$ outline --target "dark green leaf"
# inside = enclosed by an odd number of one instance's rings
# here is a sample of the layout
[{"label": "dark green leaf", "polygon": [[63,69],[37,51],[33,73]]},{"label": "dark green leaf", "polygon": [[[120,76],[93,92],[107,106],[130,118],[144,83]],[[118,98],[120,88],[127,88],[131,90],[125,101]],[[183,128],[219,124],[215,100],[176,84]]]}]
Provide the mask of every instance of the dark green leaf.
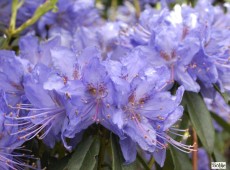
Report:
[{"label": "dark green leaf", "polygon": [[213,86],[218,93],[222,96],[226,103],[228,103],[228,94],[226,93],[222,93],[218,86],[215,84]]},{"label": "dark green leaf", "polygon": [[137,168],[137,162],[136,161],[128,165],[122,165],[122,170],[136,170]]},{"label": "dark green leaf", "polygon": [[228,123],[219,116],[216,114],[211,112],[212,117],[214,118],[219,125],[223,127],[223,129],[230,133],[230,124]]},{"label": "dark green leaf", "polygon": [[97,165],[97,157],[99,153],[100,146],[100,142],[98,138],[97,137],[93,138],[94,137],[90,137],[86,139],[79,143],[76,149],[68,163],[65,169],[70,170],[91,170],[96,169]]},{"label": "dark green leaf", "polygon": [[174,169],[174,165],[173,161],[172,156],[169,149],[167,149],[166,152],[166,158],[164,164],[164,166],[162,167],[156,163],[155,164],[156,170],[173,170]]},{"label": "dark green leaf", "polygon": [[47,168],[50,170],[63,170],[66,166],[70,158],[70,156],[67,156],[61,159],[62,160],[57,160],[53,161],[49,167]]},{"label": "dark green leaf", "polygon": [[204,102],[200,96],[196,93],[190,92],[186,92],[185,95],[186,104],[191,121],[197,133],[199,138],[203,145],[209,153],[212,153],[214,145],[214,136],[215,134],[213,125],[212,121],[211,116]]},{"label": "dark green leaf", "polygon": [[120,148],[114,135],[111,134],[111,142],[112,158],[112,170],[121,170],[122,168],[122,161],[121,157]]},{"label": "dark green leaf", "polygon": [[137,156],[138,161],[139,161],[145,170],[150,170],[150,169],[147,164],[143,157],[138,153]]},{"label": "dark green leaf", "polygon": [[170,153],[170,151],[168,148],[166,151],[166,159],[164,165],[162,169],[165,170],[172,169],[173,163],[172,157]]},{"label": "dark green leaf", "polygon": [[225,152],[224,151],[225,142],[223,137],[223,133],[216,133],[215,136],[215,149],[216,149],[221,153]]},{"label": "dark green leaf", "polygon": [[220,153],[218,149],[215,148],[213,152],[214,153],[215,161],[218,162],[226,162],[227,170],[228,168],[229,166],[230,168],[229,161],[228,163],[226,159],[223,155],[223,154]]},{"label": "dark green leaf", "polygon": [[224,156],[216,149],[214,149],[213,154],[214,152],[215,161],[218,162],[226,162],[226,160]]},{"label": "dark green leaf", "polygon": [[115,135],[111,134],[111,142],[112,158],[112,170],[133,170],[137,169],[136,166],[136,160],[135,162],[128,165],[124,165],[123,162],[124,162],[123,158],[119,144],[118,140],[116,139]]},{"label": "dark green leaf", "polygon": [[0,49],[3,49],[5,44],[7,40],[6,38],[2,37],[0,37]]},{"label": "dark green leaf", "polygon": [[174,170],[192,170],[192,165],[189,159],[189,158],[188,154],[186,154],[178,150],[172,146],[170,146],[170,150],[172,157],[174,165]]}]

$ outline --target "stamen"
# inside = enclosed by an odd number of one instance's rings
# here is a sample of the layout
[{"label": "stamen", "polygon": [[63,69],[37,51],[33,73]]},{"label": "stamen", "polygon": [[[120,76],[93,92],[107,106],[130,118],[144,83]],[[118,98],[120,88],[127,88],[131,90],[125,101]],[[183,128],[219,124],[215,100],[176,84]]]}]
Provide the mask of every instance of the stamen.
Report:
[{"label": "stamen", "polygon": [[[16,116],[12,117],[12,115],[6,115],[7,118],[12,119],[18,121],[17,123],[7,123],[4,125],[11,126],[16,126],[16,124],[19,128],[20,129],[16,132],[9,134],[12,135],[23,134],[23,136],[20,136],[19,139],[22,139],[29,140],[35,137],[36,136],[43,130],[47,127],[46,131],[44,132],[40,138],[41,139],[43,139],[49,132],[53,125],[51,122],[60,115],[61,115],[66,112],[64,108],[40,108],[42,109],[34,108],[28,108],[30,107],[26,108],[29,109],[33,115],[29,115],[20,117]],[[35,124],[30,120],[34,120],[32,119],[39,119]],[[21,103],[20,106],[21,108]],[[27,105],[30,106],[32,105]]]},{"label": "stamen", "polygon": [[160,138],[167,141],[167,143],[169,143],[179,150],[186,153],[189,153],[193,151],[197,151],[194,149],[193,150],[193,146],[189,145],[186,145],[178,142],[173,139],[169,136],[164,134],[166,136],[162,136],[162,134],[157,132],[156,135]]},{"label": "stamen", "polygon": [[[11,153],[6,153],[8,152],[12,152],[10,151],[14,149],[13,148],[9,148],[7,147],[2,149],[4,149],[4,150],[0,152],[0,162],[3,162],[3,165],[5,162],[5,165],[9,167],[11,169],[16,170],[28,168],[32,169],[36,169],[35,165],[34,163],[31,167],[31,165],[27,164],[24,162],[24,158],[28,159],[29,158],[31,160],[37,160],[37,158],[34,158],[33,155],[28,155],[23,153],[19,153],[15,152],[15,151]],[[20,149],[20,147],[15,149],[18,150],[23,151],[25,150]],[[13,160],[12,160],[7,157],[13,158]],[[29,150],[24,149],[27,151]]]},{"label": "stamen", "polygon": [[170,126],[170,130],[173,130],[183,132],[188,132],[189,129],[179,129],[171,127]]}]

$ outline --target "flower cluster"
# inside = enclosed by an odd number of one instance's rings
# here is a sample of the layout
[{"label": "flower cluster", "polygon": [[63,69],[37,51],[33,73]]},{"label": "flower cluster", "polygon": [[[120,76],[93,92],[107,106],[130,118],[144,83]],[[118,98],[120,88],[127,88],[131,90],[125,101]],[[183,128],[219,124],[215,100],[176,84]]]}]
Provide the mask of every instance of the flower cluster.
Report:
[{"label": "flower cluster", "polygon": [[[183,86],[178,89],[175,95],[171,95],[169,91],[165,90],[165,86],[170,78],[166,67],[153,67],[145,60],[143,60],[143,55],[139,49],[135,49],[121,58],[113,59],[104,59],[101,50],[97,47],[87,47],[77,53],[67,47],[61,46],[61,42],[59,37],[46,42],[39,43],[37,38],[30,36],[22,37],[19,43],[20,52],[18,57],[11,51],[1,51],[1,81],[5,82],[1,88],[4,92],[9,108],[15,110],[15,114],[8,114],[4,117],[14,122],[11,126],[19,128],[10,135],[17,135],[20,140],[29,140],[35,137],[42,139],[49,147],[54,147],[55,142],[62,141],[66,148],[71,150],[71,146],[66,142],[66,138],[71,139],[80,138],[83,130],[95,123],[100,124],[119,136],[122,150],[125,158],[127,162],[132,162],[136,156],[136,143],[144,150],[153,153],[157,161],[163,166],[165,156],[165,152],[168,142],[184,152],[190,152],[193,146],[188,146],[178,142],[171,138],[169,134],[176,134],[182,131],[171,126],[182,116],[183,108],[180,104],[184,90]],[[160,77],[165,74],[164,78]],[[137,67],[133,67],[135,63]],[[132,150],[132,154],[128,153]]]},{"label": "flower cluster", "polygon": [[[105,21],[100,16],[100,12],[94,6],[94,1],[72,0],[68,1],[59,0],[57,6],[59,10],[55,13],[49,12],[42,17],[36,24],[33,31],[28,30],[19,40],[19,53],[5,49],[0,51],[0,88],[1,92],[0,115],[0,168],[5,169],[17,169],[24,166],[21,162],[20,153],[15,152],[23,143],[36,137],[52,149],[60,140],[67,150],[71,151],[76,144],[80,141],[85,130],[93,124],[99,124],[115,134],[119,137],[121,149],[126,163],[131,163],[136,159],[137,147],[154,156],[155,160],[160,166],[164,165],[166,154],[166,149],[169,144],[182,151],[188,153],[194,150],[193,146],[175,140],[175,136],[183,136],[187,129],[179,129],[174,126],[182,117],[184,109],[181,102],[185,90],[197,93],[201,93],[209,109],[218,114],[227,121],[230,122],[230,108],[221,95],[215,90],[216,85],[224,93],[230,93],[230,49],[229,45],[230,39],[230,7],[226,5],[227,9],[226,15],[220,7],[215,7],[206,1],[200,0],[195,8],[177,5],[171,12],[167,7],[159,10],[148,7],[142,12],[138,21],[135,15],[129,14],[128,21],[121,20],[117,14],[116,21]],[[26,20],[42,2],[32,2],[26,0],[22,7],[19,11],[19,18]],[[8,2],[4,11],[0,9],[0,14],[6,10],[10,4]],[[126,13],[119,16],[124,19]],[[135,20],[137,24],[130,26]],[[40,35],[41,40],[34,35]],[[123,11],[119,7],[117,11]],[[4,5],[2,0],[0,6]],[[35,167],[26,165],[31,168]]]},{"label": "flower cluster", "polygon": [[230,60],[229,56],[230,52],[229,44],[230,40],[229,20],[230,8],[229,4],[225,4],[227,11],[225,15],[224,12],[219,6],[213,7],[210,2],[199,0],[195,8],[184,5],[184,6],[175,5],[173,12],[165,9],[158,11],[154,9],[147,9],[142,13],[138,24],[132,28],[124,31],[122,37],[124,46],[130,49],[139,47],[148,58],[147,60],[152,63],[152,66],[166,66],[170,72],[170,80],[167,85],[173,84],[176,82],[185,87],[185,90],[194,92],[201,93],[207,105],[209,110],[216,113],[228,122],[230,122],[230,108],[226,103],[221,95],[213,88],[217,85],[221,92],[229,94],[230,92],[229,86]]}]

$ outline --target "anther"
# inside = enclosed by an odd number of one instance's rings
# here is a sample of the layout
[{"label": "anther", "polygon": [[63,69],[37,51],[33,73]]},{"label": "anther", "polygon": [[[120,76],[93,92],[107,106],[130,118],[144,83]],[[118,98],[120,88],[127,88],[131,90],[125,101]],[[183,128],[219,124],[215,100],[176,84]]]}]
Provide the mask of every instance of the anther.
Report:
[{"label": "anther", "polygon": [[66,91],[65,95],[67,99],[71,99],[71,95],[67,92]]},{"label": "anther", "polygon": [[161,127],[160,125],[157,125],[157,126],[158,131]]}]

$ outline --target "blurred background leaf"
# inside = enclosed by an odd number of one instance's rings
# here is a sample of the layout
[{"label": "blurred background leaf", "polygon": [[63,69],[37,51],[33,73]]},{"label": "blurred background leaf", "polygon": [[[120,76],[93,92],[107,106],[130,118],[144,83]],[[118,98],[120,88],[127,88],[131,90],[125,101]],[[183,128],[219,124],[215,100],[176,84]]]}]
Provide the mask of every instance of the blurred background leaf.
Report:
[{"label": "blurred background leaf", "polygon": [[192,124],[194,127],[197,133],[197,134],[203,145],[209,153],[212,153],[213,152],[214,142],[214,136],[215,134],[213,125],[212,121],[211,116],[204,102],[200,96],[199,95],[199,94],[191,92],[186,92],[184,96],[185,96],[186,103],[186,107],[188,111]]},{"label": "blurred background leaf", "polygon": [[93,137],[91,136],[86,139],[87,140],[82,140],[78,145],[76,149],[69,160],[67,166],[64,168],[67,170],[92,170],[97,169],[97,158],[99,154],[100,146],[100,139],[99,141],[98,137]]}]

